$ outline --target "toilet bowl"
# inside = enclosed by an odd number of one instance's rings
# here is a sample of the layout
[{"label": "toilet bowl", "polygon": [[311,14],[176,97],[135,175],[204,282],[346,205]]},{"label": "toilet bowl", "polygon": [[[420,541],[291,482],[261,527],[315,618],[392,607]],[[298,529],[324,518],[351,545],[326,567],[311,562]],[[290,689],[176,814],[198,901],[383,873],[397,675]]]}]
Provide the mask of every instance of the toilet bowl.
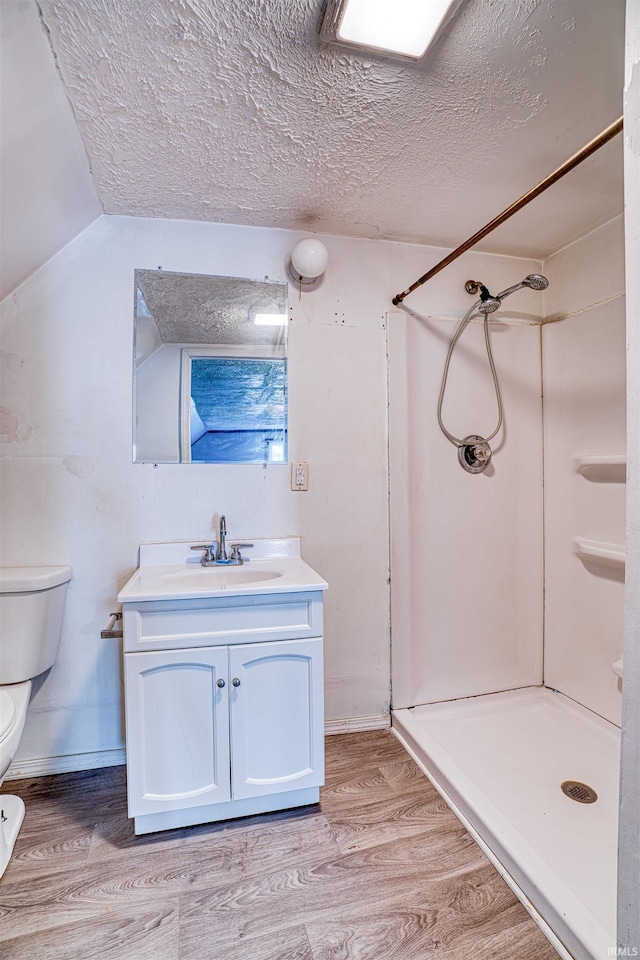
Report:
[{"label": "toilet bowl", "polygon": [[16,753],[25,723],[32,683],[28,680],[17,684],[0,686],[0,784],[4,778],[7,770]]},{"label": "toilet bowl", "polygon": [[[17,750],[25,723],[32,684],[30,680],[17,684],[0,686],[0,785]],[[19,797],[0,794],[0,877],[6,868],[25,814],[24,802]]]},{"label": "toilet bowl", "polygon": [[[49,669],[55,661],[60,633],[66,592],[72,571],[68,566],[50,567],[22,567],[0,568],[0,785],[18,749],[27,715],[33,678]],[[0,878],[6,868],[25,814],[24,803],[20,798],[0,793]]]}]

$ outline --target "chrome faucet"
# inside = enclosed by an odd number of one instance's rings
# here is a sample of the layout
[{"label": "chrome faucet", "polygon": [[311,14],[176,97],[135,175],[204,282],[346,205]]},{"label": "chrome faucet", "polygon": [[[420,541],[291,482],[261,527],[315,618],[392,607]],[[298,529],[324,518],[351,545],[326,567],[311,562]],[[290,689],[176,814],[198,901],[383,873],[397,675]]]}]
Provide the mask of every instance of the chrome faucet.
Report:
[{"label": "chrome faucet", "polygon": [[203,550],[200,562],[205,567],[217,565],[240,565],[244,563],[244,559],[241,553],[241,549],[253,547],[253,543],[235,543],[231,544],[231,553],[230,557],[227,556],[226,547],[226,538],[227,534],[226,523],[226,519],[224,515],[220,516],[219,530],[219,541],[209,544],[198,544],[190,546],[192,550]]},{"label": "chrome faucet", "polygon": [[226,551],[226,520],[224,515],[220,516],[219,531],[219,543],[216,561],[218,563],[224,563],[228,562],[228,559]]},{"label": "chrome faucet", "polygon": [[240,565],[245,563],[241,553],[241,549],[253,547],[253,543],[231,543],[231,554],[228,558],[226,550],[226,538],[227,534],[226,523],[226,518],[222,514],[219,526],[220,532],[217,555],[214,564]]}]

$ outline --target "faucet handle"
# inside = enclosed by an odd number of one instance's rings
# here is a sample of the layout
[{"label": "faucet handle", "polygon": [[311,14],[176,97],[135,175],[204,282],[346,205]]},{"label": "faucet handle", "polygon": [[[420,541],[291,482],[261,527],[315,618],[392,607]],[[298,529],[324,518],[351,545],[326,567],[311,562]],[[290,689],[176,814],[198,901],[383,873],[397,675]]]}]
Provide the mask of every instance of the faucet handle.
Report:
[{"label": "faucet handle", "polygon": [[189,546],[191,550],[200,550],[204,551],[200,562],[204,564],[212,562],[215,558],[215,553],[216,543],[211,544],[197,544]]},{"label": "faucet handle", "polygon": [[244,563],[241,553],[241,549],[250,548],[255,545],[252,543],[231,543],[231,552],[230,559],[240,564]]}]

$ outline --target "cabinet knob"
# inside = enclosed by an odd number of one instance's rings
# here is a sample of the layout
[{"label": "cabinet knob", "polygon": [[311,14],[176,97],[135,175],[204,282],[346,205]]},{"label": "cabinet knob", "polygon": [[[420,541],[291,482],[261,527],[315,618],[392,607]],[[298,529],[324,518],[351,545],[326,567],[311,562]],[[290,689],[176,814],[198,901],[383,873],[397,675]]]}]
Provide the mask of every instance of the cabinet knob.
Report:
[{"label": "cabinet knob", "polygon": [[234,687],[238,687],[242,684],[241,683],[240,679],[236,677],[237,678],[233,678],[232,683],[232,684]]},{"label": "cabinet knob", "polygon": [[223,679],[219,679],[217,682],[217,686],[220,688],[224,688],[225,684],[225,680]]}]

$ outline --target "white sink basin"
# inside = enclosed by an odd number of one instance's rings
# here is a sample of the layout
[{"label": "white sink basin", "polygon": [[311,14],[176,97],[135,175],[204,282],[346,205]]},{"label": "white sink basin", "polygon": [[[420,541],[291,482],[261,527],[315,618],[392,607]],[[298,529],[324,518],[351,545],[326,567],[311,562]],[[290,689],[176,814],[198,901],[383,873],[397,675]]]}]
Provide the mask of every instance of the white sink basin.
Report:
[{"label": "white sink basin", "polygon": [[327,588],[327,583],[299,557],[299,538],[257,539],[252,537],[252,556],[241,565],[203,567],[194,556],[191,548],[194,541],[181,541],[142,544],[140,550],[140,566],[118,594],[118,602],[141,602],[236,596],[251,596],[278,593],[321,591]]},{"label": "white sink basin", "polygon": [[169,586],[173,587],[202,588],[212,589],[243,584],[249,584],[276,579],[282,576],[282,572],[275,570],[260,570],[242,566],[236,567],[204,567],[168,574],[163,577],[164,582]]}]

